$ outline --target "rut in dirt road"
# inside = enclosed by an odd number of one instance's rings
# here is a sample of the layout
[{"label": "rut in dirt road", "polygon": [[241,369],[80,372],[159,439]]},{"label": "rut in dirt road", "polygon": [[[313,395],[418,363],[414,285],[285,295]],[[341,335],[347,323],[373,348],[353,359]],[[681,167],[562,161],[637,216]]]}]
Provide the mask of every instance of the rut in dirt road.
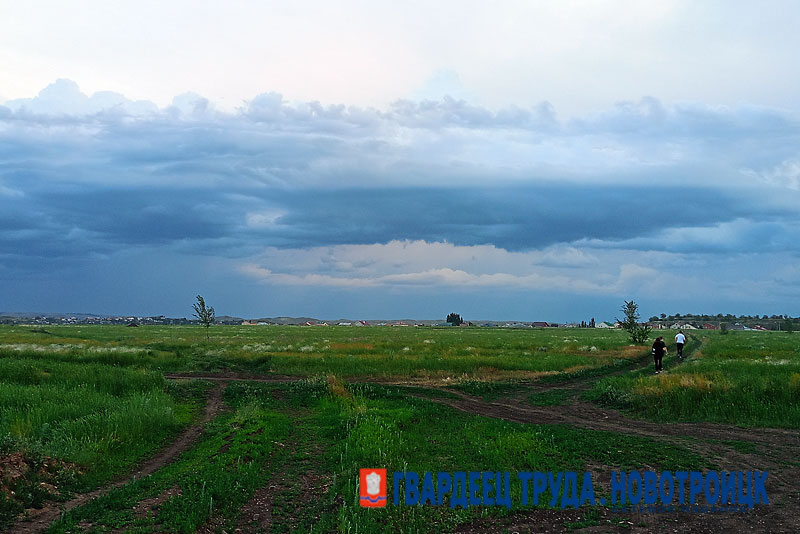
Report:
[{"label": "rut in dirt road", "polygon": [[[721,469],[729,471],[748,470],[769,471],[768,491],[771,504],[758,506],[747,514],[724,514],[712,515],[692,513],[668,514],[630,513],[630,520],[614,528],[622,516],[602,507],[596,510],[600,524],[583,529],[582,532],[604,532],[621,530],[627,532],[666,532],[709,533],[747,530],[768,532],[800,532],[800,518],[794,512],[800,504],[800,469],[787,465],[787,461],[800,457],[800,431],[785,429],[744,429],[729,425],[709,423],[658,423],[629,417],[616,410],[604,408],[578,399],[578,394],[591,388],[597,380],[605,377],[646,370],[653,366],[647,353],[634,364],[601,376],[582,376],[555,383],[537,383],[521,384],[518,390],[494,401],[488,401],[451,388],[429,388],[434,391],[446,391],[449,397],[411,395],[471,414],[528,424],[562,424],[574,427],[656,439],[691,449],[708,459]],[[460,526],[456,531],[465,533],[502,532],[570,532],[573,528],[568,523],[579,524],[584,520],[585,510],[536,510],[523,512],[511,521],[500,523],[490,519],[480,519]],[[567,405],[535,406],[528,401],[529,395],[567,390],[572,401]],[[672,359],[664,369],[675,369],[701,350],[703,341],[692,335],[693,346],[681,360]],[[732,446],[731,441],[744,442],[755,445],[753,452],[744,452]]]},{"label": "rut in dirt road", "polygon": [[[686,446],[685,437],[704,441],[733,439],[752,443],[786,458],[797,458],[800,454],[800,432],[789,429],[753,428],[745,430],[736,426],[713,423],[659,423],[629,417],[616,410],[605,408],[573,398],[572,402],[566,405],[544,406],[533,406],[527,402],[526,397],[532,391],[538,392],[561,390],[580,392],[588,390],[600,377],[580,379],[561,384],[550,384],[525,390],[509,397],[490,402],[460,392],[457,399],[429,398],[429,400],[450,406],[461,411],[522,423],[545,424],[564,424],[582,428],[677,441]],[[668,368],[673,369],[685,363],[691,355],[701,350],[703,345],[701,340],[691,336],[696,343],[682,360],[673,360]],[[653,364],[648,362],[644,369]]]},{"label": "rut in dirt road", "polygon": [[[570,404],[550,406],[533,406],[527,402],[526,397],[532,391],[539,392],[565,389],[576,392],[588,390],[599,377],[586,378],[562,384],[550,384],[528,389],[503,399],[488,401],[460,392],[456,392],[458,399],[446,398],[424,397],[431,401],[446,405],[463,412],[521,423],[534,424],[563,424],[575,427],[664,440],[707,453],[711,449],[716,449],[718,454],[717,463],[724,468],[742,469],[746,465],[757,466],[762,469],[780,468],[780,460],[800,457],[800,432],[789,429],[751,428],[745,430],[736,426],[713,423],[659,423],[629,417],[616,410],[600,407],[594,404],[574,399]],[[724,445],[708,446],[709,440],[725,441],[734,440],[752,443],[769,454],[746,454]],[[693,336],[698,343],[687,353],[682,361],[674,361],[669,367],[674,368],[686,362],[691,355],[702,348],[702,342]],[[699,446],[689,442],[684,438],[692,438],[701,442]]]},{"label": "rut in dirt road", "polygon": [[182,453],[190,448],[200,437],[206,424],[216,417],[222,410],[223,402],[222,395],[226,385],[226,381],[219,381],[208,393],[203,415],[200,421],[185,430],[167,447],[149,459],[138,465],[135,471],[129,475],[109,485],[91,492],[79,495],[64,503],[48,503],[41,509],[30,510],[27,518],[17,521],[7,532],[18,534],[30,534],[43,531],[64,512],[82,505],[104,494],[133,480],[144,477],[171,463]]},{"label": "rut in dirt road", "polygon": [[[575,399],[569,405],[551,406],[534,406],[525,401],[528,392],[561,389],[559,385],[548,385],[540,388],[531,388],[512,396],[491,402],[459,392],[456,398],[420,397],[467,413],[527,424],[562,424],[574,427],[656,439],[672,443],[695,451],[726,471],[750,470],[769,471],[768,491],[771,504],[758,506],[746,514],[722,514],[712,515],[692,513],[671,514],[633,513],[630,518],[637,520],[622,529],[627,532],[676,532],[676,525],[683,532],[710,533],[748,530],[767,532],[800,532],[800,519],[794,511],[800,507],[800,468],[789,463],[800,457],[800,432],[791,429],[757,428],[744,429],[729,425],[710,423],[658,423],[629,417],[616,410],[604,408]],[[505,532],[511,530],[530,532],[571,531],[563,522],[580,522],[583,516],[581,511],[538,510],[524,513],[509,524],[499,526],[483,519],[461,526],[457,532]],[[590,532],[606,532],[619,516],[601,508],[598,512],[605,524],[583,531]],[[754,452],[744,452],[731,445],[731,441],[751,443],[756,446]],[[591,380],[566,385],[570,391],[589,390]]]},{"label": "rut in dirt road", "polygon": [[206,373],[166,373],[164,377],[171,380],[190,379],[204,380],[223,383],[230,382],[240,382],[242,381],[264,383],[283,383],[294,382],[308,377],[302,376],[275,375],[275,374],[265,375],[227,371],[226,372]]},{"label": "rut in dirt road", "polygon": [[[326,508],[321,499],[333,482],[333,476],[321,467],[320,461],[323,451],[319,442],[314,438],[313,433],[303,422],[304,411],[290,409],[288,413],[293,420],[292,432],[284,441],[277,443],[267,463],[263,469],[265,484],[256,490],[250,498],[241,508],[231,531],[240,534],[268,534],[275,531],[292,532],[317,524]],[[220,517],[211,517],[207,523],[196,530],[197,534],[210,534],[225,530],[225,521]]]}]

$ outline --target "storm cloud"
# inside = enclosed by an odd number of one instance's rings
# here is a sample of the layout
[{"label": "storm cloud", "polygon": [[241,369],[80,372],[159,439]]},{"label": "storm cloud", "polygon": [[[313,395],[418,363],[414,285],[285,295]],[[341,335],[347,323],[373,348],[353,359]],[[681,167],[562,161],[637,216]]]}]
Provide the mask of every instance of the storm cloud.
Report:
[{"label": "storm cloud", "polygon": [[[551,104],[492,110],[449,98],[436,101],[399,101],[384,110],[288,102],[276,92],[258,95],[233,112],[222,112],[200,95],[184,94],[166,108],[108,93],[84,95],[72,81],[60,80],[33,98],[6,102],[0,112],[0,273],[8,282],[42,270],[65,270],[90,263],[97,269],[132,251],[211,259],[245,281],[337,287],[427,285],[442,287],[556,288],[571,293],[627,295],[632,290],[660,292],[668,280],[701,281],[709,269],[722,276],[718,286],[734,299],[733,280],[757,279],[755,299],[762,303],[774,298],[773,280],[789,288],[800,287],[796,272],[776,271],[764,259],[773,254],[784,265],[798,254],[800,122],[786,111],[748,106],[729,108],[690,103],[666,106],[653,97],[621,103],[607,111],[561,121]],[[385,259],[387,249],[412,243],[417,260],[401,266]],[[759,253],[764,267],[758,276],[749,260],[730,268],[731,258],[748,258]],[[321,258],[352,255],[336,273]],[[318,260],[296,263],[292,258],[310,254]],[[459,249],[476,260],[459,264]],[[661,280],[648,290],[640,280]]]}]

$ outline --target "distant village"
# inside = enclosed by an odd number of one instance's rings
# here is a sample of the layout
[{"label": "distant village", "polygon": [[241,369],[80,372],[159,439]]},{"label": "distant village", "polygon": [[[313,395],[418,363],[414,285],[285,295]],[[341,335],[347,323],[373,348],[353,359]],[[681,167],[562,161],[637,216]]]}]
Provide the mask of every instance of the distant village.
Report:
[{"label": "distant village", "polygon": [[[328,326],[367,327],[475,327],[520,329],[531,328],[622,328],[617,320],[595,322],[594,318],[588,321],[563,323],[540,321],[472,321],[464,320],[459,324],[453,322],[430,320],[322,320],[305,317],[285,317],[250,319],[228,316],[219,316],[214,323],[224,325],[265,326],[290,325],[323,327]],[[717,330],[721,328],[732,331],[749,331],[794,330],[800,328],[800,319],[783,315],[761,316],[737,316],[719,314],[715,316],[701,315],[671,315],[653,316],[645,323],[654,329]],[[0,324],[51,325],[122,325],[127,326],[170,325],[189,325],[198,324],[197,320],[185,318],[173,318],[162,316],[107,316],[80,314],[14,314],[0,313]]]}]

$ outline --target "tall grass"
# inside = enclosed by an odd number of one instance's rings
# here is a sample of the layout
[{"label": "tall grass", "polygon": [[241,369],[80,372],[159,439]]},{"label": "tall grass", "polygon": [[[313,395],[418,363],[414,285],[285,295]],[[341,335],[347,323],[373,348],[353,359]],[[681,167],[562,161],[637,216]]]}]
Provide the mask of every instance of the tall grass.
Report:
[{"label": "tall grass", "polygon": [[[83,506],[70,511],[50,528],[51,533],[78,532],[80,522],[105,525],[111,530],[124,526],[124,531],[147,532],[172,532],[193,533],[214,515],[232,518],[257,488],[266,482],[263,468],[278,444],[285,439],[290,427],[289,417],[251,402],[242,404],[232,413],[224,414],[207,425],[201,441],[177,460],[145,478],[133,481]],[[173,486],[181,490],[144,516],[135,517],[133,507],[142,500],[156,498]]]},{"label": "tall grass", "polygon": [[150,451],[188,422],[189,414],[166,392],[164,377],[154,371],[113,367],[99,364],[78,364],[27,359],[12,359],[7,357],[0,360],[0,435],[13,439],[20,449],[78,464],[88,472],[82,483],[90,487],[124,470],[133,462]]}]

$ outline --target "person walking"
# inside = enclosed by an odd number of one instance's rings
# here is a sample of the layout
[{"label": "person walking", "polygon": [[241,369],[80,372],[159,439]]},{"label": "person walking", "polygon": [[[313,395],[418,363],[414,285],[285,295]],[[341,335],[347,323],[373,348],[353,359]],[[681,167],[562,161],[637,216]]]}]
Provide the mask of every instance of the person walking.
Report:
[{"label": "person walking", "polygon": [[663,369],[662,360],[664,356],[668,353],[668,350],[662,336],[658,336],[652,346],[652,353],[654,358],[655,368],[655,373],[660,374]]},{"label": "person walking", "polygon": [[675,337],[676,346],[678,358],[682,360],[683,354],[683,349],[686,341],[686,337],[680,329],[679,332]]}]

